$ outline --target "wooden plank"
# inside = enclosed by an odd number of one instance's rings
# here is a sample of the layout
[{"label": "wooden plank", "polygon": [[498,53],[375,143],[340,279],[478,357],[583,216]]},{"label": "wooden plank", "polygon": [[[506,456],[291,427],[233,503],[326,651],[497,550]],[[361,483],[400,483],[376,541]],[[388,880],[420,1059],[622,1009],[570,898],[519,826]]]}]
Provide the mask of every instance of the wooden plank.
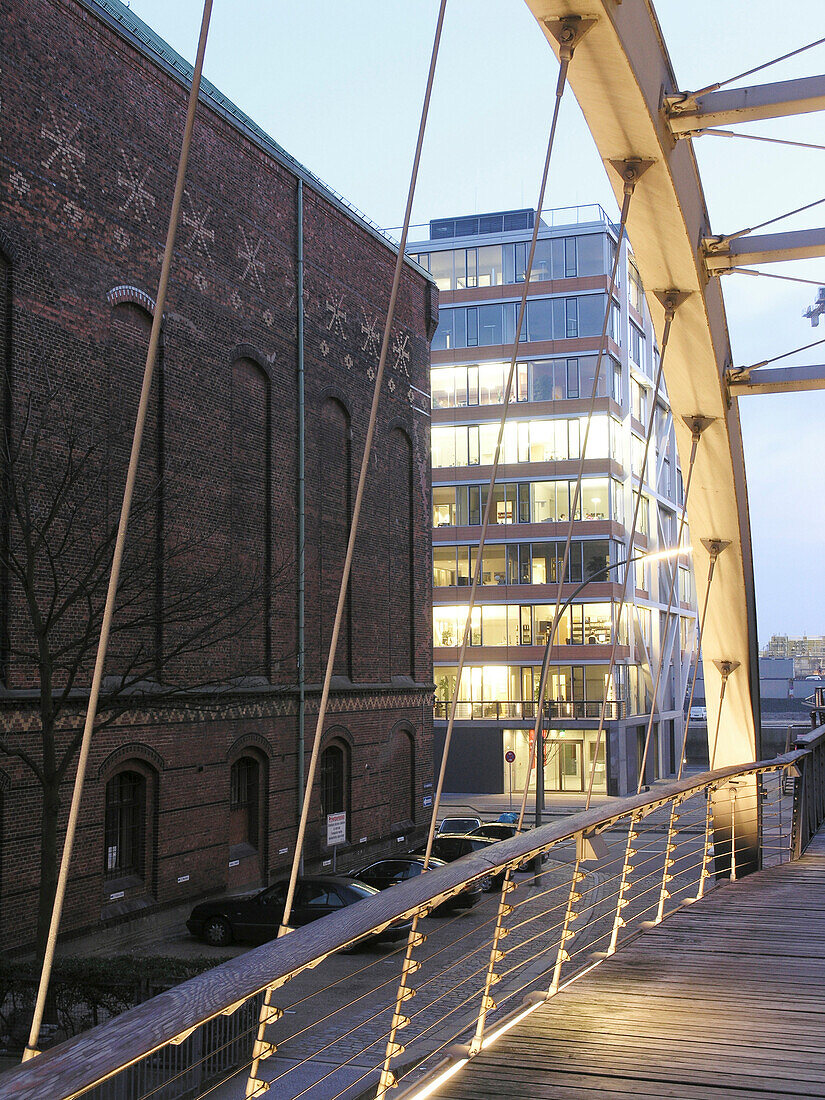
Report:
[{"label": "wooden plank", "polygon": [[544,1005],[471,1062],[434,1095],[441,1100],[579,1100],[596,1097],[633,1100],[653,1097],[698,1100],[763,1100],[825,1096],[825,833],[822,829],[800,861],[783,864],[712,891],[700,903],[686,907],[624,948]]}]

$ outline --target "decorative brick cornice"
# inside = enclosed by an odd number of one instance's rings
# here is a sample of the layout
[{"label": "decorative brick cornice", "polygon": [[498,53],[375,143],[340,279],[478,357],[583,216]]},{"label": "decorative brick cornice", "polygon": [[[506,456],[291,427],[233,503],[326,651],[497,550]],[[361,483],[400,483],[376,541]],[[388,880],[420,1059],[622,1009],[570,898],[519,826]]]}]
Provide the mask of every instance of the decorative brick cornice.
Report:
[{"label": "decorative brick cornice", "polygon": [[[130,700],[130,705],[107,724],[109,728],[139,727],[161,722],[167,725],[216,721],[298,717],[298,694],[294,691],[243,696],[228,695],[213,699],[177,698],[143,698]],[[376,687],[337,692],[330,695],[327,711],[329,716],[417,708],[432,704],[432,690],[416,684],[404,689],[394,685],[384,690]],[[8,697],[0,701],[0,733],[20,733],[33,732],[40,728],[37,696],[24,699]],[[67,713],[58,727],[58,732],[74,732],[85,713],[86,699],[78,699],[76,709]],[[306,715],[317,714],[320,700],[320,691],[306,694]]]}]

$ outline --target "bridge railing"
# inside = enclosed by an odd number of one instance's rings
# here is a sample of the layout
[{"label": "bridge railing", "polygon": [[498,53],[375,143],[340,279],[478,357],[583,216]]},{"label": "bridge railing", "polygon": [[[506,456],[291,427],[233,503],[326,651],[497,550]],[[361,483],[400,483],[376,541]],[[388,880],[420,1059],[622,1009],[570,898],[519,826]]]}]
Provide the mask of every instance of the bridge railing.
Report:
[{"label": "bridge railing", "polygon": [[[460,721],[486,719],[491,720],[535,720],[537,705],[533,700],[476,700],[472,701],[459,701],[456,705],[455,719]],[[551,699],[545,705],[545,714],[551,720],[599,720],[604,702],[597,700],[559,700]],[[623,700],[609,700],[605,707],[605,717],[607,721],[627,717],[627,703]],[[435,720],[448,720],[452,705],[450,701],[436,700],[434,707]]]},{"label": "bridge railing", "polygon": [[[275,1095],[370,1097],[390,1093],[395,1099],[416,1097],[432,1078],[457,1071],[469,1057],[490,1045],[507,1027],[674,911],[752,869],[796,858],[825,817],[825,726],[802,738],[797,750],[770,761],[719,769],[605,804],[502,841],[250,951],[56,1047],[0,1077],[1,1099],[186,1100],[220,1089],[220,1098],[263,1095],[270,1083]],[[338,954],[401,918],[416,917],[417,928],[408,946],[360,948],[357,959]],[[475,908],[437,917],[432,910],[457,897],[470,883],[492,884],[497,892]]]},{"label": "bridge railing", "polygon": [[795,749],[806,753],[804,769],[795,786],[795,797],[794,816],[796,832],[794,842],[796,858],[800,855],[825,819],[825,726],[821,726],[797,738],[795,744]]}]

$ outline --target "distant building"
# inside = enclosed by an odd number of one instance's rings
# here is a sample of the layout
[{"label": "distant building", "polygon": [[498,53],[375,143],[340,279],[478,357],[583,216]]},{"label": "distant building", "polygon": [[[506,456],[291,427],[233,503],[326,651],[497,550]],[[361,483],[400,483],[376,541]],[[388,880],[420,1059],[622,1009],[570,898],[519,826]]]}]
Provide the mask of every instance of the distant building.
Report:
[{"label": "distant building", "polygon": [[[523,786],[527,773],[540,667],[560,583],[565,599],[582,579],[626,559],[633,508],[632,489],[638,483],[658,353],[639,275],[628,248],[600,206],[555,211],[541,223],[492,513],[493,528],[484,550],[480,592],[472,626],[469,664],[464,670],[446,782],[450,791],[505,791]],[[467,592],[475,562],[535,212],[525,209],[430,221],[429,239],[408,246],[415,259],[430,272],[441,292],[439,328],[432,344],[433,478],[434,673],[437,687],[435,734],[438,755],[456,685],[456,664],[468,609]],[[585,590],[562,619],[550,688],[550,729],[544,779],[547,791],[583,791],[589,783],[612,643],[618,639],[618,661],[607,711],[607,732],[595,763],[595,791],[619,794],[635,791],[659,658],[666,657],[646,778],[670,774],[677,766],[689,661],[695,635],[694,587],[690,565],[680,565],[670,635],[662,636],[672,561],[637,566],[622,621],[617,615],[622,580],[617,569]],[[675,546],[682,487],[667,396],[656,402],[654,436],[647,466],[635,551]],[[607,351],[602,364],[567,575],[561,578],[564,547],[606,305],[610,268],[616,248],[621,248],[618,283],[609,316]]]},{"label": "distant building", "polygon": [[[303,762],[308,764],[396,256],[391,244],[213,88],[205,84],[196,121],[138,489],[147,506],[133,516],[122,591],[134,597],[115,621],[140,624],[113,637],[101,714],[108,723],[94,735],[63,926],[67,932],[225,888],[266,884],[293,859]],[[58,766],[82,724],[102,589],[64,605],[61,593],[94,566],[93,550],[117,520],[184,123],[191,67],[118,0],[13,0],[4,6],[0,203],[0,399],[5,438],[26,457],[37,432],[43,481],[31,483],[23,499],[34,532],[51,520],[50,499],[74,469],[35,588],[43,617],[55,616],[51,692],[42,700],[32,616],[8,555],[27,555],[19,520],[3,506],[0,528],[5,569],[0,570],[0,942],[5,950],[32,943],[37,910],[43,791],[34,769]],[[346,811],[347,844],[338,853],[339,867],[395,849],[400,836],[419,842],[431,814],[431,638],[429,408],[418,408],[428,386],[429,342],[437,320],[437,290],[410,262],[404,269],[351,582],[338,651],[305,852],[311,865],[330,858],[324,816]],[[50,763],[40,740],[44,711],[70,684]],[[75,768],[57,779],[59,852]],[[299,632],[299,523],[305,519],[305,622]],[[90,641],[73,679],[67,649],[88,629]],[[304,422],[305,516],[299,516],[299,425]],[[141,673],[128,698],[112,703],[112,685]],[[303,346],[296,274],[303,243]],[[86,447],[91,455],[79,472],[70,464]],[[299,367],[305,373],[305,401],[299,400]]]},{"label": "distant building", "polygon": [[794,658],[794,675],[799,676],[813,675],[825,672],[825,636],[801,636],[773,635],[768,643],[762,650],[762,656]]}]

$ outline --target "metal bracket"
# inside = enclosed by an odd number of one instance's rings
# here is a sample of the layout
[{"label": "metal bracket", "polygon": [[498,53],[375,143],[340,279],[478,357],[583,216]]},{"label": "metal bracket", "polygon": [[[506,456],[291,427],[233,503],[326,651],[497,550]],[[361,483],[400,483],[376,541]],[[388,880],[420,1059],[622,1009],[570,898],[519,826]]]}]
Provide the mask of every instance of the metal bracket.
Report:
[{"label": "metal bracket", "polygon": [[652,159],[648,159],[631,157],[617,160],[608,160],[607,164],[619,175],[623,182],[625,193],[632,193],[636,184],[643,174],[656,162]]},{"label": "metal bracket", "polygon": [[698,441],[702,433],[717,419],[714,417],[709,417],[698,415],[682,417],[683,421],[690,430],[694,441]]},{"label": "metal bracket", "polygon": [[700,541],[710,555],[712,560],[716,560],[723,551],[731,545],[731,541],[719,539],[712,539],[702,538]]},{"label": "metal bracket", "polygon": [[717,668],[723,680],[726,681],[733,672],[740,667],[740,662],[727,660],[718,660],[714,659],[713,663]]},{"label": "metal bracket", "polygon": [[697,98],[696,93],[679,91],[673,94],[664,95],[662,99],[662,107],[667,117],[681,114],[687,111],[697,109]]},{"label": "metal bracket", "polygon": [[582,833],[576,836],[577,860],[583,862],[600,861],[610,855],[610,850],[606,842],[594,833]]},{"label": "metal bracket", "polygon": [[569,16],[559,19],[549,19],[543,21],[546,28],[559,45],[559,55],[561,60],[571,60],[574,51],[582,39],[596,23],[597,19],[589,19],[576,16]]},{"label": "metal bracket", "polygon": [[660,291],[654,291],[653,294],[663,307],[665,311],[665,317],[672,319],[676,311],[683,302],[689,297],[692,292],[685,292],[671,289]]}]

